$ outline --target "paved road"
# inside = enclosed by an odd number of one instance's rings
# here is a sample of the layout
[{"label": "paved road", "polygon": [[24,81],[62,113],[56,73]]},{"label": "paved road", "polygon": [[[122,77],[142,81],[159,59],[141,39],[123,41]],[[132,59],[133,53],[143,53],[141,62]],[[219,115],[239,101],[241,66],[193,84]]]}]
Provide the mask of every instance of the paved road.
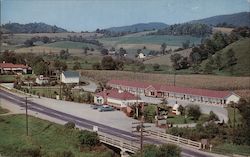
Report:
[{"label": "paved road", "polygon": [[[29,107],[29,111],[30,110],[61,120],[62,120],[66,122],[70,121],[74,122],[77,126],[89,129],[93,129],[93,126],[98,126],[100,132],[101,132],[114,136],[131,141],[135,141],[138,137],[138,136],[130,132],[118,129],[102,124],[98,123],[82,118],[77,117],[73,115],[62,112],[46,107],[34,102],[30,101],[28,103]],[[24,107],[24,98],[15,95],[0,89],[0,98],[12,102],[12,103],[21,107]],[[204,154],[203,152],[186,148],[182,148],[182,156],[191,157],[189,156],[200,157],[208,157],[212,155]],[[161,144],[164,143],[158,140],[146,137],[145,138],[145,142],[148,143]]]}]

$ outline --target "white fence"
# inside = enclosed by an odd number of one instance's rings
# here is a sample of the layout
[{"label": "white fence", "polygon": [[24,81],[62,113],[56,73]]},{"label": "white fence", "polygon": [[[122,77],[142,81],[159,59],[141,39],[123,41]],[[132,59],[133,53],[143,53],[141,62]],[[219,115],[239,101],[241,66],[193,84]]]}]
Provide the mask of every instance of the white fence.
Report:
[{"label": "white fence", "polygon": [[123,140],[122,139],[118,140],[117,138],[109,136],[107,136],[99,134],[99,138],[101,142],[107,144],[121,149],[122,150],[129,152],[134,153],[140,149],[136,143],[131,142]]},{"label": "white fence", "polygon": [[178,145],[182,145],[194,148],[195,149],[201,149],[201,143],[199,142],[193,141],[188,139],[182,138],[181,137],[168,134],[160,132],[148,130],[145,130],[145,134],[146,133],[151,136],[155,136],[159,139],[161,139],[170,143],[174,143]]}]

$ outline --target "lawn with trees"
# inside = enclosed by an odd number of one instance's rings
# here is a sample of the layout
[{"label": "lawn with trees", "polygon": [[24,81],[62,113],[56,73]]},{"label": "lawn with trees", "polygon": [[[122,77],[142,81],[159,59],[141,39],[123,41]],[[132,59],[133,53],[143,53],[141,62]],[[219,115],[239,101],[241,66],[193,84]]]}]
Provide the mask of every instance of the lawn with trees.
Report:
[{"label": "lawn with trees", "polygon": [[0,143],[0,154],[6,156],[17,156],[28,157],[32,156],[39,157],[45,156],[62,157],[91,157],[95,156],[102,157],[110,157],[115,155],[113,151],[100,144],[96,133],[93,133],[85,130],[81,131],[68,126],[68,125],[63,126],[33,117],[29,117],[29,136],[26,136],[25,117],[24,115],[10,115],[6,116],[0,116],[0,136],[5,138],[1,138]]}]

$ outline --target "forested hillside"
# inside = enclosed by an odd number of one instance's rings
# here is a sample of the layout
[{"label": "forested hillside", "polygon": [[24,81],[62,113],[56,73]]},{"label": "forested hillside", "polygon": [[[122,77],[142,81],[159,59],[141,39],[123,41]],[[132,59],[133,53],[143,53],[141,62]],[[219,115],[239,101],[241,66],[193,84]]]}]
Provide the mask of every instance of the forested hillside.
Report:
[{"label": "forested hillside", "polygon": [[212,33],[212,27],[209,26],[205,24],[197,24],[185,23],[183,24],[178,24],[170,25],[170,26],[163,29],[158,30],[155,34],[162,35],[189,35],[199,37],[203,37],[208,35]]},{"label": "forested hillside", "polygon": [[68,31],[64,29],[56,26],[55,25],[53,26],[43,23],[31,23],[25,24],[13,23],[10,23],[2,25],[1,30],[4,33],[59,33],[66,32]]}]

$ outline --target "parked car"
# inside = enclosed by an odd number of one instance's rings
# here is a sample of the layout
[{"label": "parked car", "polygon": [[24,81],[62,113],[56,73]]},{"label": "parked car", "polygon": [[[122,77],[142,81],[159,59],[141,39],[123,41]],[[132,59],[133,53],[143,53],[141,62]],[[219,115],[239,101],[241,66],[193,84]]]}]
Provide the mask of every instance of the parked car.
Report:
[{"label": "parked car", "polygon": [[113,107],[106,105],[101,106],[99,109],[98,107],[99,112],[108,111],[113,111],[115,109]]},{"label": "parked car", "polygon": [[102,105],[98,105],[95,104],[91,105],[91,108],[95,110],[101,107],[102,107]]}]

